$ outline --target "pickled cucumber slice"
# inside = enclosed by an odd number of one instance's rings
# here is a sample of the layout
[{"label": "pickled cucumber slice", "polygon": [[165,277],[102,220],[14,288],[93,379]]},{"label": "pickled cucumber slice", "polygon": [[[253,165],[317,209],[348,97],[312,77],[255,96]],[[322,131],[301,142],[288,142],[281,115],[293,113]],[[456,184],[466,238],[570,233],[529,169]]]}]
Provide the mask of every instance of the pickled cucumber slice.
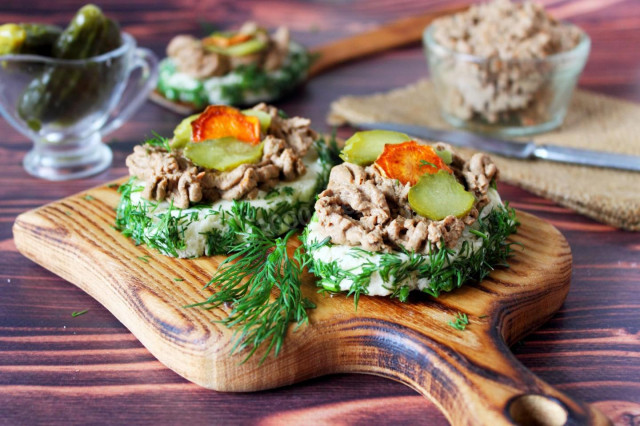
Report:
[{"label": "pickled cucumber slice", "polygon": [[450,165],[453,161],[452,154],[450,151],[446,150],[440,150],[436,149],[435,152],[446,165]]},{"label": "pickled cucumber slice", "polygon": [[240,56],[244,56],[256,53],[262,50],[267,47],[268,42],[255,38],[250,40],[227,47],[220,47],[213,45],[205,45],[206,49],[213,52],[222,54],[224,55],[237,57]]},{"label": "pickled cucumber slice", "polygon": [[226,137],[224,138],[207,140],[200,142],[193,142],[189,141],[186,145],[184,151],[185,156],[199,166],[220,171],[228,171],[242,164],[255,163],[261,161],[263,150],[263,143],[255,145],[240,141],[232,137]]},{"label": "pickled cucumber slice", "polygon": [[408,200],[411,208],[419,214],[433,220],[441,220],[449,216],[464,217],[472,208],[475,201],[474,195],[464,189],[454,176],[443,170],[439,170],[436,174],[426,174],[421,177],[416,185],[411,188],[408,195]]},{"label": "pickled cucumber slice", "polygon": [[271,117],[267,112],[251,109],[248,109],[241,111],[244,115],[256,117],[259,119],[262,132],[266,132],[269,128],[271,124]]},{"label": "pickled cucumber slice", "polygon": [[385,144],[396,144],[412,140],[409,136],[405,134],[397,132],[384,130],[373,130],[369,131],[356,132],[352,137],[347,140],[340,156],[344,161],[363,166],[372,164],[382,152]]},{"label": "pickled cucumber slice", "polygon": [[185,147],[187,143],[191,141],[192,130],[191,123],[201,114],[194,114],[182,120],[174,130],[174,136],[170,144],[172,149],[181,149]]}]

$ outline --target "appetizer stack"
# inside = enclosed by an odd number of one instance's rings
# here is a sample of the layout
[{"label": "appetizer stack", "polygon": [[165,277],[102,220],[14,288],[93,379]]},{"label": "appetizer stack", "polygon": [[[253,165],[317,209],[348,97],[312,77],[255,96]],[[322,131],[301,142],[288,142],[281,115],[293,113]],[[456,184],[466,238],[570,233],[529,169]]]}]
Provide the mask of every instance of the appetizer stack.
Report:
[{"label": "appetizer stack", "polygon": [[316,142],[318,136],[310,127],[310,120],[298,117],[289,118],[275,107],[259,104],[253,108],[242,111],[226,106],[209,106],[203,113],[186,118],[177,127],[171,140],[157,137],[137,146],[126,161],[132,179],[121,188],[122,197],[118,210],[117,224],[127,235],[158,249],[165,254],[177,257],[191,257],[227,253],[238,241],[236,233],[230,226],[231,219],[248,220],[260,227],[266,235],[275,237],[308,221],[312,204],[317,193],[324,188],[330,167],[325,156],[319,156]]},{"label": "appetizer stack", "polygon": [[496,166],[486,154],[475,154],[465,162],[449,145],[438,143],[432,146],[414,141],[406,134],[384,131],[359,132],[348,140],[341,156],[346,162],[332,169],[327,189],[320,194],[315,206],[315,214],[303,237],[309,254],[312,258],[312,270],[319,279],[319,285],[330,292],[347,291],[353,295],[393,296],[405,301],[411,290],[420,290],[437,297],[441,291],[449,291],[462,285],[465,281],[483,279],[496,264],[503,263],[509,251],[504,241],[515,229],[515,221],[510,210],[502,204],[495,185],[498,174]]},{"label": "appetizer stack", "polygon": [[198,110],[209,104],[248,105],[263,101],[268,101],[278,98],[290,90],[305,78],[310,62],[310,57],[302,46],[290,40],[288,28],[280,27],[272,34],[252,22],[247,22],[238,31],[224,32],[216,32],[203,39],[199,39],[186,35],[178,35],[167,46],[167,58],[161,62],[157,91],[169,101],[186,103]]}]

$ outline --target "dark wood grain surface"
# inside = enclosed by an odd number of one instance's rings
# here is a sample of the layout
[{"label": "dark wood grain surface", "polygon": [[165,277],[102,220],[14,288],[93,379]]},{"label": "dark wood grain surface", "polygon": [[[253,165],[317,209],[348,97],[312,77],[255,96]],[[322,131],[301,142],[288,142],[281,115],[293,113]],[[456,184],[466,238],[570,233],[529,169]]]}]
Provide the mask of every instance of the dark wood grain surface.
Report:
[{"label": "dark wood grain surface", "polygon": [[[107,137],[114,151],[114,163],[109,171],[90,179],[64,183],[41,182],[27,175],[20,163],[30,143],[2,120],[0,126],[0,424],[153,423],[263,423],[270,424],[318,422],[360,424],[447,424],[437,408],[405,386],[382,378],[359,375],[339,375],[320,378],[286,388],[250,394],[231,394],[208,391],[186,381],[162,365],[107,311],[80,290],[19,255],[12,240],[11,227],[17,214],[126,174],[124,159],[136,142],[153,131],[168,134],[181,118],[148,102],[127,125]],[[547,324],[512,348],[518,359],[541,378],[571,396],[596,405],[618,424],[639,424],[640,415],[640,234],[619,231],[592,221],[517,188],[501,184],[501,193],[516,207],[543,217],[561,230],[573,248],[574,262],[572,287],[562,310]],[[198,34],[205,23],[225,28],[251,18],[272,27],[284,23],[292,28],[297,39],[311,47],[401,16],[465,2],[376,0],[342,1],[142,1],[106,0],[100,4],[143,44],[160,55],[172,36],[181,32]],[[581,25],[593,38],[592,56],[581,79],[582,87],[640,102],[640,2],[634,0],[568,1],[546,1],[556,15]],[[321,130],[330,101],[343,94],[363,94],[407,84],[427,74],[421,49],[417,45],[341,67],[314,80],[278,105],[295,114],[310,116]],[[64,24],[83,1],[8,0],[0,3],[0,22],[34,20]],[[71,312],[88,309],[88,313],[72,319]]]}]

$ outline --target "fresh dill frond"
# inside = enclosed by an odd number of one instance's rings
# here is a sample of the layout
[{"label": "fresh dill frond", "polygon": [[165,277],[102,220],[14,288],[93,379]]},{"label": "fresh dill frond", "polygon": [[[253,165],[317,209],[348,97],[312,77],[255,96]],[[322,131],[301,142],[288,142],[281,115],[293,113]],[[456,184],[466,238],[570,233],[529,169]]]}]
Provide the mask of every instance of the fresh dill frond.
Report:
[{"label": "fresh dill frond", "polygon": [[73,311],[71,314],[71,316],[75,318],[88,312],[89,310],[90,309],[86,309],[82,311]]},{"label": "fresh dill frond", "polygon": [[332,169],[332,167],[343,162],[339,155],[340,155],[341,150],[338,146],[336,136],[337,129],[334,128],[328,142],[322,137],[315,142],[315,145],[319,156],[324,164],[330,165]]},{"label": "fresh dill frond", "polygon": [[209,256],[227,254],[231,247],[237,243],[237,235],[233,232],[229,230],[225,231],[215,228],[203,234],[206,236],[205,247],[205,255]]},{"label": "fresh dill frond", "polygon": [[437,169],[438,169],[438,166],[437,166],[433,163],[423,159],[421,160],[420,161],[420,168],[425,167],[431,167]]},{"label": "fresh dill frond", "polygon": [[458,330],[463,331],[467,328],[466,327],[469,323],[468,316],[464,313],[458,312],[458,313],[455,317],[454,321],[449,321],[448,324],[452,327]]},{"label": "fresh dill frond", "polygon": [[486,240],[487,238],[488,240],[488,235],[478,230],[472,229],[470,229],[469,232]]},{"label": "fresh dill frond", "polygon": [[93,195],[87,194],[83,197],[84,200],[91,201],[95,200],[95,197],[91,196]]},{"label": "fresh dill frond", "polygon": [[278,109],[277,113],[280,118],[284,119],[288,119],[289,117],[289,116],[284,110],[280,109]]},{"label": "fresh dill frond", "polygon": [[[309,259],[299,247],[291,257],[287,251],[287,244],[295,231],[290,231],[283,237],[273,239],[260,228],[240,217],[231,217],[229,223],[237,232],[241,242],[231,249],[233,254],[222,263],[218,271],[205,288],[211,287],[216,290],[206,301],[189,306],[205,306],[209,310],[227,303],[231,303],[231,312],[221,322],[227,326],[236,328],[233,352],[249,349],[244,361],[250,358],[263,343],[267,345],[261,363],[272,351],[276,356],[280,351],[290,323],[295,322],[299,326],[308,322],[307,309],[315,307],[309,300],[303,297],[300,287],[304,268],[308,265]],[[272,298],[272,293],[276,289],[276,296]]]},{"label": "fresh dill frond", "polygon": [[277,188],[272,188],[272,189],[268,191],[264,197],[266,199],[270,199],[280,195],[280,191],[279,188],[275,187]]},{"label": "fresh dill frond", "polygon": [[282,188],[283,193],[288,196],[293,196],[294,192],[295,194],[295,190],[294,188],[289,186],[286,186]]},{"label": "fresh dill frond", "polygon": [[171,149],[168,138],[162,136],[155,132],[152,132],[153,136],[152,138],[148,139],[144,142],[144,144],[156,147],[160,147],[165,149],[168,153],[172,150]]},{"label": "fresh dill frond", "polygon": [[182,278],[173,278],[173,280],[177,282],[181,282],[185,280]]},{"label": "fresh dill frond", "polygon": [[137,258],[145,263],[149,263],[150,256],[146,255],[147,256],[138,256]]}]

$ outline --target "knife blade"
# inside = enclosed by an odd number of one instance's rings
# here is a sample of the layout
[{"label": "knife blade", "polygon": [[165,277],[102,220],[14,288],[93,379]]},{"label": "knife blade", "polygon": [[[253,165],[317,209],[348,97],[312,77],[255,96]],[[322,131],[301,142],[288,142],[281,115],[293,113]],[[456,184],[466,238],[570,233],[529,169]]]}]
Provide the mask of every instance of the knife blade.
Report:
[{"label": "knife blade", "polygon": [[404,133],[424,139],[447,142],[457,146],[465,147],[497,154],[507,157],[522,159],[539,159],[581,165],[620,169],[640,172],[640,156],[621,154],[599,151],[542,144],[538,145],[532,141],[521,142],[503,139],[462,131],[454,131],[435,129],[423,126],[383,122],[374,122],[370,123],[354,123],[354,126],[367,130],[390,130]]}]

